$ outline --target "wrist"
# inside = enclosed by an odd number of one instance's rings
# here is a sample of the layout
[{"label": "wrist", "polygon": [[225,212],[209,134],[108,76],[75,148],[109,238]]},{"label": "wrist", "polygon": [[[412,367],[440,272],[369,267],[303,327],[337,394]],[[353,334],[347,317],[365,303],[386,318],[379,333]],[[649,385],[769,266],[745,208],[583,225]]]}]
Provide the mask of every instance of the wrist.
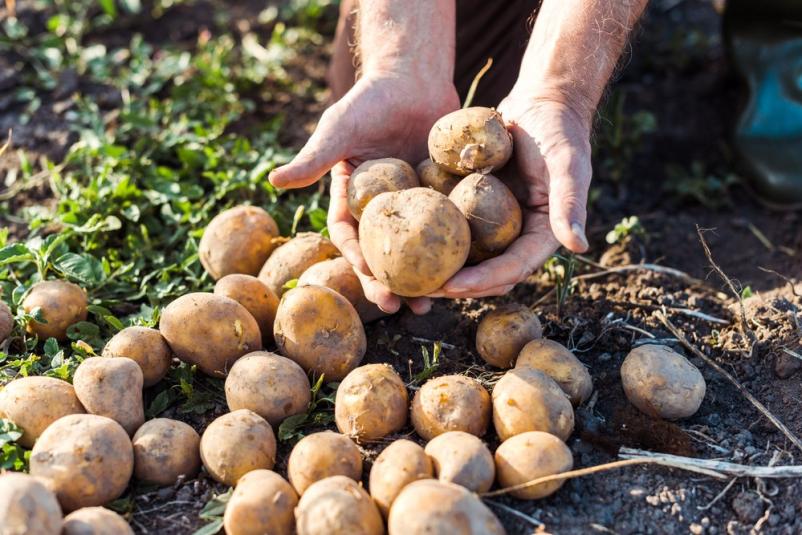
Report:
[{"label": "wrist", "polygon": [[537,88],[529,87],[528,83],[522,83],[520,79],[515,85],[508,97],[518,105],[534,109],[544,106],[557,106],[573,117],[577,123],[590,133],[596,111],[597,99],[588,96],[586,92],[569,84],[550,83],[546,82],[537,84]]}]

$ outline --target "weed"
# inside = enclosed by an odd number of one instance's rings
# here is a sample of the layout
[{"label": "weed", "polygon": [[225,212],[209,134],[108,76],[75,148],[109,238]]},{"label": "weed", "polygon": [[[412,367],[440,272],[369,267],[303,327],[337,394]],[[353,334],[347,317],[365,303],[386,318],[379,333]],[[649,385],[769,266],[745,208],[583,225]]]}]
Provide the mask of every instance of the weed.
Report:
[{"label": "weed", "polygon": [[547,260],[543,267],[548,277],[554,285],[557,299],[557,311],[558,315],[562,316],[562,310],[567,299],[573,292],[577,283],[573,278],[576,267],[576,260],[573,254],[565,256],[559,254],[555,254]]},{"label": "weed", "polygon": [[434,375],[438,369],[440,364],[440,358],[442,351],[442,342],[438,341],[433,344],[431,356],[426,346],[421,346],[421,350],[424,366],[423,370],[415,375],[412,380],[412,384],[421,384],[423,383]]},{"label": "weed", "polygon": [[646,231],[637,216],[630,216],[622,219],[605,237],[606,242],[611,245],[622,242],[628,238],[636,236],[645,239],[647,236]]},{"label": "weed", "polygon": [[664,184],[664,189],[682,201],[695,201],[711,209],[716,209],[731,206],[732,202],[730,194],[731,188],[740,182],[736,174],[730,173],[719,175],[708,171],[703,163],[699,161],[694,161],[688,170],[677,164],[671,164],[667,166],[666,171],[667,178]]},{"label": "weed", "polygon": [[335,382],[324,385],[324,375],[321,375],[311,389],[312,399],[306,412],[288,417],[279,425],[278,434],[278,440],[283,441],[296,442],[304,436],[304,428],[311,426],[325,426],[334,420],[333,410],[336,391],[339,384]]},{"label": "weed", "polygon": [[653,114],[647,111],[639,111],[632,114],[627,114],[624,109],[626,94],[620,90],[616,90],[598,115],[606,119],[599,122],[594,145],[594,159],[602,176],[608,178],[618,185],[622,182],[626,172],[630,167],[636,152],[641,143],[643,136],[655,131],[657,126],[656,119]]}]

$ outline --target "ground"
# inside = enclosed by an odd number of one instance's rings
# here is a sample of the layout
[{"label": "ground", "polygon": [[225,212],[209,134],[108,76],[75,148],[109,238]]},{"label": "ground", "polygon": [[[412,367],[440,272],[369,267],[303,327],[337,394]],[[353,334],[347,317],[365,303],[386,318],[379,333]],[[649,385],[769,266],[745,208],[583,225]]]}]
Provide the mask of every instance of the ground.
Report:
[{"label": "ground", "polygon": [[[692,344],[722,366],[795,434],[802,435],[800,368],[802,307],[802,211],[770,211],[751,191],[730,150],[729,133],[745,94],[726,62],[718,14],[710,2],[673,0],[652,3],[599,113],[594,138],[594,181],[589,220],[590,251],[581,257],[560,256],[505,298],[437,303],[425,318],[403,312],[368,325],[367,362],[390,362],[415,389],[415,375],[423,370],[422,348],[443,347],[435,373],[466,373],[491,386],[501,374],[483,364],[473,347],[477,321],[485,311],[508,301],[534,306],[547,336],[572,348],[593,375],[595,394],[577,413],[577,430],[569,441],[577,468],[615,460],[620,446],[756,465],[794,464],[801,454],[729,381],[679,343],[655,314],[661,310]],[[41,274],[53,273],[85,283],[98,309],[74,337],[98,350],[119,321],[153,325],[159,308],[184,291],[211,287],[193,255],[203,223],[223,206],[245,201],[266,205],[287,233],[294,227],[320,230],[325,199],[315,190],[283,196],[264,185],[264,174],[304,142],[326,102],[323,77],[336,8],[326,2],[234,3],[201,0],[193,2],[145,2],[141,10],[104,12],[94,3],[18,2],[17,10],[35,42],[9,38],[16,30],[4,22],[0,58],[0,132],[13,127],[13,149],[0,157],[0,175],[5,177],[0,216],[10,232],[0,256],[4,296],[16,308],[19,293]],[[675,469],[641,465],[570,480],[552,498],[530,503],[502,497],[487,501],[512,535],[540,530],[552,533],[799,533],[802,484],[795,480],[742,478],[722,481]],[[701,369],[708,385],[704,403],[697,415],[675,424],[640,415],[625,399],[617,370],[630,348],[654,339],[673,345]],[[136,486],[113,506],[126,515],[138,533],[190,533],[220,518],[212,497],[228,490],[204,476],[163,490]],[[179,366],[165,383],[146,393],[149,414],[183,419],[199,429],[226,410],[219,384]],[[68,376],[86,352],[85,346],[46,347],[20,333],[0,360],[0,384],[22,371]],[[286,456],[298,434],[332,426],[325,398],[301,428],[284,430],[276,470],[285,473]],[[46,257],[36,237],[68,234]],[[738,304],[742,299],[755,350],[742,332]],[[41,34],[53,13],[63,15],[49,26],[62,41],[53,44]],[[368,467],[387,441],[363,445]],[[93,46],[109,51],[109,65],[91,57]],[[94,24],[75,28],[84,5]],[[643,261],[659,268],[614,271]],[[712,266],[714,261],[733,282],[734,293]],[[70,35],[80,42],[80,53],[70,58]],[[629,216],[638,217],[609,238],[608,233]],[[64,51],[57,66],[49,47]],[[129,194],[123,185],[136,184],[141,191]],[[710,245],[711,258],[706,257],[700,236]],[[14,242],[27,240],[25,250],[15,249]],[[80,270],[65,262],[78,256]],[[108,269],[90,257],[108,259]],[[495,448],[493,433],[484,438]]]}]

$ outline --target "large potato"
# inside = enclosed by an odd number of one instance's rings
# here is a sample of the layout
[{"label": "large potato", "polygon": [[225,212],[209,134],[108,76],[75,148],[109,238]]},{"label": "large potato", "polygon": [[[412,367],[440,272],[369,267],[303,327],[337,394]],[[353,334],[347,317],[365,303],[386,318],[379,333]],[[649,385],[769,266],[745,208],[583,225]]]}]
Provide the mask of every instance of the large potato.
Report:
[{"label": "large potato", "polygon": [[288,478],[299,495],[303,495],[308,487],[315,482],[325,478],[337,475],[345,476],[357,481],[361,480],[362,468],[362,459],[360,451],[351,439],[344,435],[330,431],[309,434],[298,442],[290,453],[287,466]]},{"label": "large potato", "polygon": [[87,318],[88,312],[88,303],[86,294],[82,288],[70,282],[59,280],[41,281],[33,286],[21,304],[24,311],[30,313],[39,308],[46,323],[41,323],[34,320],[29,321],[27,325],[27,331],[43,339],[52,337],[61,340],[66,340],[68,327]]},{"label": "large potato", "polygon": [[431,188],[445,195],[449,195],[454,188],[459,182],[461,177],[454,175],[436,164],[429,158],[427,158],[419,163],[416,169],[420,182],[421,186]]},{"label": "large potato", "polygon": [[358,221],[368,203],[377,195],[385,192],[398,191],[420,186],[418,177],[414,169],[408,163],[396,158],[383,158],[381,159],[365,161],[354,169],[348,182],[347,189],[348,208],[354,218]]},{"label": "large potato", "polygon": [[226,535],[295,535],[295,521],[294,510],[298,503],[298,495],[289,483],[279,475],[271,470],[257,469],[246,474],[240,478],[227,504],[224,515],[224,526]]},{"label": "large potato", "polygon": [[500,368],[509,368],[513,366],[518,355],[527,343],[542,336],[542,329],[541,324],[535,312],[525,305],[515,304],[501,306],[487,313],[480,322],[476,334],[476,347],[479,354],[487,363]]},{"label": "large potato", "polygon": [[339,252],[332,242],[318,233],[308,232],[302,232],[276,249],[266,261],[259,272],[258,278],[274,292],[277,296],[281,296],[284,291],[284,285],[293,279],[297,279],[311,266],[316,263],[339,256]]},{"label": "large potato", "polygon": [[367,493],[358,483],[345,476],[333,476],[313,483],[301,497],[296,510],[296,523],[297,535],[382,535],[384,531],[382,518],[376,506]]},{"label": "large potato", "polygon": [[421,446],[409,440],[401,439],[393,442],[381,452],[372,465],[369,478],[369,487],[370,493],[383,515],[387,517],[391,506],[398,495],[405,486],[415,481],[434,477],[432,462]]},{"label": "large potato", "polygon": [[31,376],[16,379],[7,384],[0,392],[0,418],[9,419],[22,429],[23,433],[18,440],[19,444],[27,448],[31,448],[39,437],[50,424],[62,417],[71,414],[80,414],[86,412],[75,393],[73,386],[65,381],[49,377]]},{"label": "large potato", "polygon": [[62,526],[62,513],[55,495],[38,479],[27,474],[12,472],[0,473],[0,532],[4,535],[60,535]]},{"label": "large potato", "polygon": [[683,356],[675,352],[670,347],[659,345],[643,345],[632,350],[625,359],[620,370],[624,392],[631,403],[641,411],[650,416],[668,419],[678,419],[692,416],[699,408],[704,398],[706,390],[706,383],[700,371]]},{"label": "large potato", "polygon": [[200,441],[200,454],[203,465],[214,479],[229,486],[234,486],[244,474],[257,469],[272,469],[275,463],[277,446],[275,436],[269,423],[253,411],[240,409],[218,417],[205,430]]},{"label": "large potato", "polygon": [[64,523],[62,535],[133,535],[134,532],[128,523],[118,514],[108,509],[101,507],[87,507],[73,512],[64,518]]},{"label": "large potato", "polygon": [[200,438],[197,432],[186,423],[165,418],[157,418],[145,422],[134,435],[132,441],[134,456],[134,478],[144,482],[165,486],[175,484],[180,477],[191,478],[197,473],[200,467]]},{"label": "large potato", "polygon": [[441,118],[433,125],[428,138],[428,147],[431,160],[450,172],[462,176],[475,172],[488,172],[503,167],[509,160],[512,154],[512,137],[506,127],[500,114],[495,109],[480,107],[469,107],[449,113]]},{"label": "large potato", "polygon": [[123,357],[128,358],[136,362],[142,370],[144,387],[148,387],[157,383],[166,376],[172,361],[172,351],[164,338],[158,330],[139,326],[131,326],[123,329],[111,338],[105,346],[102,352],[102,357]]},{"label": "large potato", "polygon": [[348,374],[338,386],[335,402],[335,414],[336,424],[340,432],[351,437],[366,440],[375,440],[400,430],[406,423],[408,408],[408,396],[404,382],[391,366],[386,364],[370,364],[355,369]]},{"label": "large potato", "polygon": [[227,403],[230,410],[249,409],[268,421],[273,426],[278,426],[286,417],[305,412],[311,400],[311,387],[307,376],[301,367],[292,360],[270,352],[261,351],[251,353],[241,358],[233,365],[225,382],[225,391]]},{"label": "large potato", "polygon": [[279,229],[273,218],[263,209],[253,206],[236,206],[220,213],[211,220],[204,232],[199,245],[198,252],[201,263],[210,276],[216,280],[228,274],[237,273],[256,275],[277,244]]},{"label": "large potato", "polygon": [[214,288],[214,294],[224,296],[240,303],[255,319],[265,342],[272,340],[273,326],[279,301],[275,293],[257,278],[250,275],[238,274],[230,274],[218,280]]},{"label": "large potato", "polygon": [[[516,435],[503,442],[497,449],[495,455],[496,471],[499,483],[502,488],[512,487],[523,484],[541,477],[557,474],[571,470],[573,466],[572,453],[565,443],[557,437],[549,433],[537,431],[532,431]],[[519,499],[534,500],[548,496],[557,491],[563,484],[565,480],[557,480],[528,486],[509,493]]]},{"label": "large potato", "polygon": [[495,478],[495,468],[493,456],[483,441],[471,434],[460,431],[451,431],[439,435],[431,440],[425,447],[425,452],[432,460],[435,473],[439,480],[458,484],[474,492],[481,493],[490,489]]},{"label": "large potato", "polygon": [[348,300],[333,290],[319,286],[304,286],[292,289],[283,296],[279,306],[274,327],[274,337],[281,353],[296,362],[307,372],[313,372],[318,375],[324,374],[327,381],[341,380],[361,362],[366,350],[366,339],[364,329],[357,312]]},{"label": "large potato", "polygon": [[76,369],[73,380],[76,395],[88,413],[107,417],[117,421],[131,437],[144,422],[144,411],[142,391],[143,385],[143,374],[136,362],[127,358],[90,357],[83,361]]},{"label": "large potato", "polygon": [[449,375],[430,379],[420,388],[414,397],[411,409],[411,420],[416,431],[422,438],[429,440],[448,431],[463,431],[478,436],[484,436],[490,420],[491,410],[490,396],[485,388],[476,380],[462,375]]},{"label": "large potato", "polygon": [[445,195],[428,188],[414,188],[406,190],[380,194],[366,207],[359,225],[360,243],[364,257],[373,275],[394,293],[406,297],[424,296],[437,290],[465,264],[470,248],[470,229],[467,221],[457,207]]},{"label": "large potato", "polygon": [[262,348],[261,334],[255,319],[242,305],[229,298],[208,293],[190,293],[173,301],[163,310],[158,328],[177,357],[183,361],[195,365],[207,374],[223,378],[232,364],[243,355]]},{"label": "large potato", "polygon": [[15,323],[11,310],[5,302],[0,301],[0,342],[5,341],[10,336],[13,331]]},{"label": "large potato", "polygon": [[69,512],[82,507],[99,506],[118,498],[125,491],[132,474],[134,461],[132,444],[125,430],[114,420],[102,416],[86,414],[64,416],[49,426],[39,438],[32,451],[30,461],[30,474],[47,480],[48,485],[55,493],[63,510]]},{"label": "large potato", "polygon": [[589,398],[593,390],[592,380],[590,374],[581,361],[570,351],[564,346],[554,341],[546,339],[538,339],[530,342],[523,347],[514,366],[519,367],[526,366],[541,370],[552,378],[563,390],[567,394],[573,405],[578,406]]},{"label": "large potato", "polygon": [[342,295],[354,306],[363,322],[371,321],[385,315],[380,309],[366,298],[360,281],[350,263],[342,256],[317,263],[309,267],[298,279],[298,286],[323,286],[331,289]]}]

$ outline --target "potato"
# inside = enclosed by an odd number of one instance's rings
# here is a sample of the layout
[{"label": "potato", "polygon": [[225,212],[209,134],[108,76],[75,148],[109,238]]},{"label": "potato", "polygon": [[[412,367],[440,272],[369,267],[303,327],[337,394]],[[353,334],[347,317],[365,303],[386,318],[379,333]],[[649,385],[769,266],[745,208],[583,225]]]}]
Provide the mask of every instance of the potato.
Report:
[{"label": "potato", "polygon": [[240,409],[218,417],[205,430],[200,439],[200,454],[203,465],[212,477],[219,482],[233,487],[244,474],[257,469],[272,469],[275,463],[277,446],[275,436],[269,423],[256,413],[246,409]]},{"label": "potato", "polygon": [[290,484],[278,474],[270,470],[258,469],[249,472],[240,478],[226,506],[224,516],[224,526],[226,535],[295,535],[295,523],[294,510],[298,503],[298,496]]},{"label": "potato", "polygon": [[393,442],[380,453],[372,465],[369,478],[369,487],[370,493],[384,517],[388,516],[391,505],[404,487],[414,481],[421,479],[434,478],[434,472],[431,459],[426,454],[421,446],[409,440],[401,439]]},{"label": "potato", "polygon": [[345,476],[357,481],[361,480],[362,468],[362,459],[360,451],[351,439],[344,435],[330,431],[324,431],[305,436],[295,445],[290,454],[287,467],[288,479],[299,495],[303,495],[307,488],[315,482],[325,478],[337,475]]},{"label": "potato", "polygon": [[126,431],[115,421],[107,417],[89,414],[76,414],[62,417],[47,428],[35,444],[30,457],[30,474],[47,480],[47,485],[54,491],[63,510],[69,512],[82,507],[99,506],[118,498],[125,491],[133,471],[133,449]]},{"label": "potato", "polygon": [[127,358],[90,357],[83,361],[76,369],[73,380],[76,395],[88,413],[107,417],[117,421],[131,437],[144,422],[144,411],[142,391],[143,385],[143,374],[136,362]]},{"label": "potato", "polygon": [[310,232],[302,232],[276,249],[266,261],[259,272],[258,278],[278,296],[282,295],[286,283],[301,276],[309,267],[316,263],[339,256],[339,252],[332,242],[318,233]]},{"label": "potato", "polygon": [[518,355],[527,343],[542,336],[542,328],[536,313],[526,306],[518,304],[507,304],[499,307],[487,313],[480,322],[476,334],[476,348],[479,354],[488,364],[501,368],[509,368],[513,366]]},{"label": "potato", "polygon": [[118,514],[108,509],[101,507],[87,507],[73,512],[67,516],[64,520],[62,535],[132,535],[135,533],[125,519]]},{"label": "potato", "polygon": [[539,339],[532,341],[525,345],[518,357],[515,366],[520,367],[525,366],[541,370],[554,380],[568,396],[574,406],[580,405],[589,398],[593,390],[592,379],[587,369],[579,359],[564,346],[554,341],[546,339]]},{"label": "potato", "polygon": [[137,430],[132,440],[134,455],[134,477],[143,482],[165,486],[172,485],[182,476],[188,479],[193,477],[200,469],[200,437],[192,427],[183,422],[165,418],[156,418],[146,422]]},{"label": "potato", "polygon": [[337,427],[341,433],[360,440],[376,440],[398,431],[406,424],[408,405],[408,396],[404,382],[391,366],[386,364],[369,364],[355,369],[348,374],[338,386],[335,402],[335,418]]},{"label": "potato", "polygon": [[342,475],[325,478],[312,484],[300,499],[296,511],[296,527],[298,535],[382,535],[384,531],[382,518],[376,506],[367,493],[358,483]]},{"label": "potato", "polygon": [[542,371],[528,367],[519,367],[508,371],[496,384],[492,393],[493,405],[493,422],[499,438],[503,441],[515,435],[529,431],[543,431],[551,433],[566,441],[574,428],[574,413],[570,400],[557,383]]},{"label": "potato", "polygon": [[212,219],[205,230],[199,244],[198,252],[201,263],[206,271],[215,281],[229,274],[238,273],[256,275],[278,243],[279,229],[273,218],[263,209],[253,206],[237,206],[221,212]]},{"label": "potato", "polygon": [[257,278],[250,275],[238,274],[230,274],[218,280],[214,288],[214,294],[223,296],[232,299],[242,305],[255,319],[263,338],[263,341],[268,342],[272,339],[274,323],[279,300],[275,293]]},{"label": "potato", "polygon": [[111,358],[116,357],[124,357],[135,361],[141,369],[143,374],[143,386],[148,387],[154,385],[164,378],[169,370],[172,360],[172,351],[166,341],[158,330],[139,326],[131,326],[123,329],[111,338],[103,349],[102,356]]},{"label": "potato", "polygon": [[354,306],[363,322],[372,321],[385,315],[375,304],[367,300],[360,282],[351,264],[342,256],[317,263],[309,267],[298,279],[298,286],[307,286],[311,285],[327,287],[342,295]]},{"label": "potato", "polygon": [[429,134],[428,141],[429,154],[432,161],[452,173],[463,176],[476,172],[488,172],[503,167],[509,160],[512,154],[512,137],[506,127],[500,114],[492,108],[470,107],[452,112],[440,118],[433,126]]},{"label": "potato", "polygon": [[5,302],[0,301],[0,342],[4,341],[12,334],[15,324],[14,318],[10,308]]},{"label": "potato", "polygon": [[0,533],[7,535],[61,535],[62,513],[55,496],[40,480],[27,474],[14,472],[6,472],[0,475]]},{"label": "potato", "polygon": [[675,352],[670,347],[659,345],[643,345],[632,350],[625,359],[620,370],[624,392],[631,403],[641,411],[650,416],[672,420],[690,417],[698,410],[704,398],[706,390],[706,383],[700,371],[683,356]]},{"label": "potato", "polygon": [[43,339],[52,337],[58,340],[66,340],[68,327],[78,322],[86,320],[88,312],[88,303],[86,294],[82,288],[70,282],[59,280],[41,281],[33,286],[21,304],[24,311],[31,314],[38,307],[47,323],[41,323],[34,320],[29,321],[27,325],[27,331]]},{"label": "potato", "polygon": [[16,379],[7,384],[0,392],[0,418],[6,418],[15,423],[23,432],[22,436],[18,439],[18,443],[27,449],[33,447],[34,443],[49,425],[65,415],[85,413],[85,409],[81,404],[72,385],[65,381],[49,377],[31,376]]},{"label": "potato", "polygon": [[490,489],[495,478],[495,467],[493,457],[488,448],[482,440],[471,434],[460,431],[449,431],[434,438],[425,446],[425,452],[432,460],[435,473],[440,481],[446,481],[460,485],[474,492],[481,493]]},{"label": "potato", "polygon": [[297,363],[305,370],[319,375],[324,374],[327,381],[342,380],[348,373],[359,365],[366,351],[366,339],[364,328],[356,311],[348,300],[333,290],[319,286],[304,286],[292,289],[283,296],[279,306],[274,327],[274,337],[280,352]]},{"label": "potato", "polygon": [[256,321],[247,309],[232,299],[218,295],[197,292],[185,295],[171,302],[162,312],[159,329],[175,354],[180,360],[195,365],[206,374],[223,378],[232,364],[243,355],[262,348],[262,336]]},{"label": "potato", "polygon": [[241,358],[233,365],[225,382],[226,399],[229,410],[249,409],[268,421],[273,426],[278,426],[285,418],[305,412],[311,400],[311,388],[309,380],[302,368],[292,360],[270,352],[261,351],[248,354]]},{"label": "potato", "polygon": [[428,188],[413,188],[397,192],[382,193],[374,198],[363,213],[359,226],[360,243],[364,257],[373,275],[394,293],[406,297],[424,296],[437,290],[465,264],[470,247],[470,229],[467,221],[457,207],[444,195]]},{"label": "potato", "polygon": [[[571,470],[573,466],[572,453],[565,443],[557,437],[549,433],[538,431],[532,431],[516,435],[503,442],[497,449],[495,455],[496,471],[500,487],[505,488],[520,485],[541,477],[557,474]],[[543,498],[556,492],[563,484],[565,480],[556,480],[526,487],[509,493],[518,499],[531,500]]]},{"label": "potato", "polygon": [[491,408],[490,396],[485,388],[476,380],[462,375],[449,375],[430,379],[417,392],[413,400],[411,410],[411,420],[416,431],[422,438],[429,440],[448,431],[463,431],[478,436],[484,436],[490,420]]},{"label": "potato", "polygon": [[427,158],[419,163],[416,169],[420,182],[421,186],[431,188],[445,195],[449,195],[454,188],[460,181],[460,177],[449,172],[436,164],[429,158]]},{"label": "potato", "polygon": [[383,158],[375,160],[368,160],[356,167],[352,173],[347,185],[347,197],[349,211],[357,221],[361,218],[362,213],[367,204],[377,195],[381,193],[402,190],[420,186],[418,177],[414,169],[407,162],[394,158]]},{"label": "potato", "polygon": [[388,535],[505,535],[505,530],[493,513],[488,509],[477,495],[458,485],[436,480],[420,480],[407,485],[396,499],[390,511],[388,522]]}]

